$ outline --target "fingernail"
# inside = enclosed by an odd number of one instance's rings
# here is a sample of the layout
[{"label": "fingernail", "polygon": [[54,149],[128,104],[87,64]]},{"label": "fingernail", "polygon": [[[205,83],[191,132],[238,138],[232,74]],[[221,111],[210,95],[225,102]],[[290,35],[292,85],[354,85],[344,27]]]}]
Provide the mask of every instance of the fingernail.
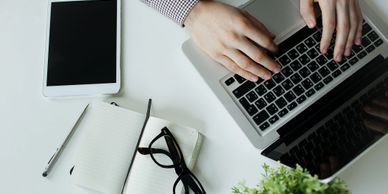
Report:
[{"label": "fingernail", "polygon": [[263,79],[268,80],[272,77],[271,76],[270,74],[264,74]]},{"label": "fingernail", "polygon": [[361,45],[361,39],[356,39],[355,44],[357,45]]},{"label": "fingernail", "polygon": [[314,20],[312,19],[308,19],[307,22],[307,24],[309,28],[313,28],[314,26]]},{"label": "fingernail", "polygon": [[274,72],[275,74],[280,73],[280,69],[281,71],[280,67],[276,67],[274,70]]},{"label": "fingernail", "polygon": [[321,49],[322,54],[326,54],[327,53],[327,49],[329,49],[325,46],[324,45]]},{"label": "fingernail", "polygon": [[255,82],[257,82],[259,78],[256,76],[252,76],[250,79],[250,81]]},{"label": "fingernail", "polygon": [[338,62],[342,61],[342,57],[343,56],[340,55],[336,56],[336,60],[335,58],[336,62]]}]

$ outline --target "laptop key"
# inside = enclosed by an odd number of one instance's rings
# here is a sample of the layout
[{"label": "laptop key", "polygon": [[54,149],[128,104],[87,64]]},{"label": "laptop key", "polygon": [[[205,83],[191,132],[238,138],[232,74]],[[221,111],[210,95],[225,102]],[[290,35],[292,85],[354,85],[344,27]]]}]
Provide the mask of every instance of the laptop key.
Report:
[{"label": "laptop key", "polygon": [[291,62],[291,60],[286,54],[284,55],[283,56],[279,58],[279,61],[282,66],[285,66]]},{"label": "laptop key", "polygon": [[293,91],[296,95],[297,96],[298,96],[304,93],[304,91],[305,91],[301,85],[298,85],[294,87],[293,90]]},{"label": "laptop key", "polygon": [[360,44],[364,47],[366,47],[370,45],[371,43],[371,42],[368,37],[364,36],[362,39],[362,44]]},{"label": "laptop key", "polygon": [[238,82],[238,83],[242,84],[240,83],[243,83],[246,79],[237,74],[235,74],[234,77]]},{"label": "laptop key", "polygon": [[288,112],[289,111],[285,108],[283,109],[281,111],[280,110],[278,114],[280,117],[284,117]]},{"label": "laptop key", "polygon": [[325,84],[329,84],[332,80],[333,82],[333,78],[330,76],[326,77],[323,81]]},{"label": "laptop key", "polygon": [[288,79],[283,82],[281,83],[283,84],[281,84],[286,91],[290,89],[294,86],[292,82]]},{"label": "laptop key", "polygon": [[236,98],[240,98],[241,97],[251,90],[256,86],[255,83],[248,81],[246,82],[245,82],[232,92]]},{"label": "laptop key", "polygon": [[364,58],[367,54],[367,52],[363,51],[361,52],[356,56],[360,59]]},{"label": "laptop key", "polygon": [[269,92],[265,95],[264,96],[265,100],[269,103],[273,102],[276,98],[274,94],[271,92]]},{"label": "laptop key", "polygon": [[370,45],[370,46],[366,48],[366,50],[369,54],[370,53],[375,50],[375,46],[374,45]]},{"label": "laptop key", "polygon": [[249,92],[246,96],[246,97],[248,100],[248,101],[252,103],[253,102],[258,99],[258,98],[257,94],[253,91]]},{"label": "laptop key", "polygon": [[314,73],[310,76],[310,79],[315,83],[317,83],[323,78],[316,72]]},{"label": "laptop key", "polygon": [[303,95],[299,97],[296,101],[300,104],[304,102],[307,98]]},{"label": "laptop key", "polygon": [[356,53],[360,52],[363,48],[361,45],[353,45],[352,48],[352,50]]},{"label": "laptop key", "polygon": [[313,84],[309,78],[305,79],[302,83],[302,86],[307,90],[311,88],[312,86],[313,88]]},{"label": "laptop key", "polygon": [[278,99],[275,101],[275,104],[281,109],[287,105],[287,104],[286,100],[282,97]]},{"label": "laptop key", "polygon": [[267,90],[263,85],[259,85],[259,86],[255,88],[256,93],[261,96],[265,94],[267,91]]},{"label": "laptop key", "polygon": [[298,53],[303,53],[308,50],[307,49],[306,45],[303,44],[303,43],[299,43],[301,44],[297,45],[296,49],[300,52]]},{"label": "laptop key", "polygon": [[302,82],[302,77],[297,73],[293,74],[290,78],[291,80],[294,84],[298,84],[301,80]]},{"label": "laptop key", "polygon": [[228,87],[229,86],[235,82],[235,79],[232,77],[231,77],[225,81],[225,83]]},{"label": "laptop key", "polygon": [[304,55],[300,56],[298,60],[299,60],[300,63],[304,65],[310,62],[311,60],[305,53]]},{"label": "laptop key", "polygon": [[288,102],[292,102],[296,97],[294,93],[291,91],[287,92],[284,96],[284,97]]},{"label": "laptop key", "polygon": [[359,61],[357,57],[355,56],[349,60],[349,64],[353,66],[354,65]]},{"label": "laptop key", "polygon": [[321,81],[320,83],[316,84],[314,87],[315,90],[318,91],[324,87],[324,85]]},{"label": "laptop key", "polygon": [[312,37],[313,37],[316,42],[320,42],[322,34],[318,31],[319,32],[314,33]]},{"label": "laptop key", "polygon": [[377,48],[378,47],[382,44],[383,44],[383,40],[382,39],[378,39],[374,44]]},{"label": "laptop key", "polygon": [[259,128],[263,131],[269,127],[271,125],[267,122],[266,122],[262,124]]},{"label": "laptop key", "polygon": [[328,68],[327,67],[323,67],[318,70],[319,74],[323,77],[325,77],[330,74],[330,72]]},{"label": "laptop key", "polygon": [[303,68],[299,71],[300,75],[304,78],[308,77],[311,73],[309,69],[306,67]]},{"label": "laptop key", "polygon": [[294,49],[293,49],[288,52],[288,56],[293,60],[297,58],[298,56],[299,58],[299,53]]},{"label": "laptop key", "polygon": [[270,115],[274,115],[277,111],[278,113],[278,109],[275,104],[273,104],[269,105],[266,109],[267,111]]},{"label": "laptop key", "polygon": [[254,122],[258,125],[262,124],[265,121],[269,118],[269,114],[264,110],[260,112],[253,117]]},{"label": "laptop key", "polygon": [[362,29],[362,34],[366,34],[370,32],[372,29],[368,23],[364,23],[366,24],[363,24]]},{"label": "laptop key", "polygon": [[276,87],[276,83],[272,80],[268,80],[264,82],[264,84],[268,90],[271,90],[275,85]]},{"label": "laptop key", "polygon": [[316,71],[319,67],[318,63],[315,61],[313,61],[311,62],[306,66],[310,69],[311,73],[312,72]]},{"label": "laptop key", "polygon": [[245,97],[241,98],[239,101],[240,103],[244,108],[249,115],[252,116],[258,112],[258,109],[253,105],[251,105]]},{"label": "laptop key", "polygon": [[309,48],[313,47],[314,45],[315,47],[316,41],[314,41],[314,39],[310,37],[308,38],[303,42],[307,45],[308,49]]},{"label": "laptop key", "polygon": [[344,64],[346,65],[341,66],[341,68],[340,68],[343,72],[349,69],[350,67],[350,65],[348,64]]},{"label": "laptop key", "polygon": [[281,70],[284,76],[289,77],[293,72],[293,70],[289,67],[288,66],[286,67]]},{"label": "laptop key", "polygon": [[279,117],[276,115],[275,115],[268,120],[270,124],[274,124],[275,122],[279,120]]},{"label": "laptop key", "polygon": [[331,60],[327,65],[328,68],[332,71],[333,71],[339,67],[339,66],[335,61]]},{"label": "laptop key", "polygon": [[290,66],[294,71],[298,71],[302,66],[300,62],[296,60],[294,61],[290,64]]},{"label": "laptop key", "polygon": [[285,90],[279,85],[272,90],[274,94],[278,97],[285,93]]},{"label": "laptop key", "polygon": [[321,66],[325,65],[327,62],[328,61],[324,55],[322,55],[317,58],[316,59],[317,63]]},{"label": "laptop key", "polygon": [[315,90],[313,88],[309,90],[305,93],[307,97],[310,97],[315,94]]},{"label": "laptop key", "polygon": [[311,59],[315,59],[318,55],[319,57],[319,52],[317,52],[315,48],[310,49],[307,53],[307,54]]},{"label": "laptop key", "polygon": [[282,75],[284,74],[279,73],[278,74],[274,74],[272,78],[276,83],[280,83],[286,78]]},{"label": "laptop key", "polygon": [[369,39],[373,42],[377,40],[379,37],[377,33],[373,31],[367,35]]},{"label": "laptop key", "polygon": [[255,101],[255,106],[256,104],[257,108],[261,110],[262,109],[266,107],[267,105],[267,104],[263,98],[258,99],[260,100]]},{"label": "laptop key", "polygon": [[287,107],[289,111],[290,109],[290,111],[297,107],[298,104],[295,102],[290,103]]},{"label": "laptop key", "polygon": [[339,70],[337,70],[333,72],[332,75],[334,78],[335,78],[342,74],[343,73]]}]

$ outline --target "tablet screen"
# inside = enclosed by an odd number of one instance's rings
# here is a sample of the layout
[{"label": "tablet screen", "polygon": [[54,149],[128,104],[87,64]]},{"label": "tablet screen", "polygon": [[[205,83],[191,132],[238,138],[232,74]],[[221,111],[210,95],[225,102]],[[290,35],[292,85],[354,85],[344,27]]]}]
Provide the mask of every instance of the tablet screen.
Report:
[{"label": "tablet screen", "polygon": [[94,1],[53,2],[51,8],[51,15],[49,35],[48,63],[47,70],[47,86],[79,85],[84,84],[91,84],[112,83],[116,82],[116,60],[117,12],[117,4],[116,0],[96,0]]}]

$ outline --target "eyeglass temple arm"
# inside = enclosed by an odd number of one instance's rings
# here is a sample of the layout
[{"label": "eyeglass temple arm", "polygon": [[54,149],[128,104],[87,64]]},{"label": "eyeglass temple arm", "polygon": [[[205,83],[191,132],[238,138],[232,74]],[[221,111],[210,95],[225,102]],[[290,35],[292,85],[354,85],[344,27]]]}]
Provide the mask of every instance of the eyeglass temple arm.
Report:
[{"label": "eyeglass temple arm", "polygon": [[139,153],[143,155],[148,155],[152,153],[155,154],[163,154],[167,155],[172,161],[172,157],[170,153],[162,149],[154,148],[148,149],[150,148],[143,147],[139,147],[138,150]]}]

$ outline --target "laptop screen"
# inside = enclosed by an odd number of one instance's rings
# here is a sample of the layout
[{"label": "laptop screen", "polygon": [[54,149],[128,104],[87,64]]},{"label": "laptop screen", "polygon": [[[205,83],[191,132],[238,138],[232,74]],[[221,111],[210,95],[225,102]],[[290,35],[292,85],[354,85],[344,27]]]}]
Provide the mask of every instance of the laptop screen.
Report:
[{"label": "laptop screen", "polygon": [[381,56],[378,56],[365,66],[359,70],[311,106],[281,128],[277,131],[281,136],[281,138],[261,153],[274,160],[279,161],[283,164],[294,167],[298,164],[307,169],[313,174],[317,174],[320,179],[324,179],[330,177],[383,137],[388,130],[388,61]]}]

